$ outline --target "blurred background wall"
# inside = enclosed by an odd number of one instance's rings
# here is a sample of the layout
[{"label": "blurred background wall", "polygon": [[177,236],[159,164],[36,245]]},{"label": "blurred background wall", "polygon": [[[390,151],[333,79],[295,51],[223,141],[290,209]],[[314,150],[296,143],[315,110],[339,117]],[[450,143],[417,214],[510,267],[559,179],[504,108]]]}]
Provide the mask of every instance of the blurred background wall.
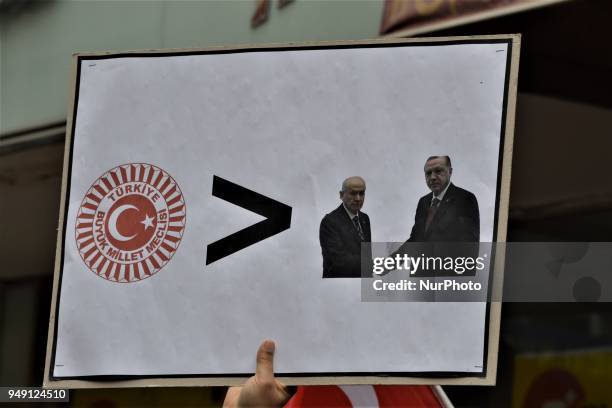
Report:
[{"label": "blurred background wall", "polygon": [[[377,38],[381,36],[468,35],[519,32],[523,34],[512,177],[508,241],[612,241],[612,183],[609,172],[612,143],[612,27],[612,2],[605,0],[541,1],[540,6],[505,15],[491,13],[478,17],[468,13],[461,18],[461,0],[346,0],[324,1],[301,0],[187,1],[136,1],[0,0],[0,385],[41,385],[43,370],[60,197],[61,172],[72,52],[89,51],[199,47],[234,44]],[[503,306],[498,386],[492,387],[444,387],[456,406],[542,406],[560,400],[567,406],[612,407],[612,307],[607,303],[508,303]],[[92,406],[103,403],[113,406],[190,406],[199,401],[218,404],[224,390],[191,390],[191,397],[168,390],[151,391],[145,396],[141,390],[123,391],[112,398],[103,392],[81,391],[73,394],[73,405]],[[393,26],[388,25],[390,11],[397,15]],[[415,18],[405,18],[416,9]],[[493,0],[484,5],[505,2]]]}]

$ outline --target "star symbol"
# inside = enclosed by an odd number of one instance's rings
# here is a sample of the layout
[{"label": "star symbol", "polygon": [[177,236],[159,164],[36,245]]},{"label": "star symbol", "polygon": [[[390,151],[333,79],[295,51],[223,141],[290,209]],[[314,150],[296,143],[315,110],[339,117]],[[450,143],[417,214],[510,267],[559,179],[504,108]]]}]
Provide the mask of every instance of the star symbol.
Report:
[{"label": "star symbol", "polygon": [[147,213],[143,221],[140,222],[145,226],[145,232],[149,227],[153,227],[153,217],[149,217],[149,216]]}]

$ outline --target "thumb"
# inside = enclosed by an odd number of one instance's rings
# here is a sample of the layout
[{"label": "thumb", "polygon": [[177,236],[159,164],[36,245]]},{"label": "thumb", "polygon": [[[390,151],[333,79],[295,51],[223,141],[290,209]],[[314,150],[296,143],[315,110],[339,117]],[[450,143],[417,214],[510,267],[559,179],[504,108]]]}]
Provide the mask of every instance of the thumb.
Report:
[{"label": "thumb", "polygon": [[256,361],[256,376],[259,383],[273,382],[274,378],[273,364],[273,360],[275,349],[275,343],[271,340],[265,340],[259,347],[257,352]]}]

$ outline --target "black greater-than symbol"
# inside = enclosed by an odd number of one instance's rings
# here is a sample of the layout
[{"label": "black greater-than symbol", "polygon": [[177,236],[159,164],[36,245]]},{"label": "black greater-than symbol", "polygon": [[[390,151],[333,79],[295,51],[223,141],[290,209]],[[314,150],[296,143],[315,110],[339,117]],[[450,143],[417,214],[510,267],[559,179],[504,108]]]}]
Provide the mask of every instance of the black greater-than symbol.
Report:
[{"label": "black greater-than symbol", "polygon": [[292,208],[287,205],[214,175],[213,178],[212,195],[265,217],[266,219],[212,243],[207,246],[206,265],[210,264],[256,243],[290,228]]}]

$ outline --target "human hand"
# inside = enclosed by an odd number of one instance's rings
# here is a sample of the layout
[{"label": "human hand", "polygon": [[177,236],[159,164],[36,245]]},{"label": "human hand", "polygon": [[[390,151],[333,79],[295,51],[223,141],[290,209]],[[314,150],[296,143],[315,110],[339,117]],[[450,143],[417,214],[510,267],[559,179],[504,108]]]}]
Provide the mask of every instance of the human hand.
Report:
[{"label": "human hand", "polygon": [[273,360],[275,349],[275,343],[270,340],[264,340],[258,349],[256,359],[256,370],[255,375],[249,378],[244,385],[237,387],[229,387],[223,404],[223,408],[269,407],[280,407],[284,406],[291,396],[286,386],[274,378]]}]

